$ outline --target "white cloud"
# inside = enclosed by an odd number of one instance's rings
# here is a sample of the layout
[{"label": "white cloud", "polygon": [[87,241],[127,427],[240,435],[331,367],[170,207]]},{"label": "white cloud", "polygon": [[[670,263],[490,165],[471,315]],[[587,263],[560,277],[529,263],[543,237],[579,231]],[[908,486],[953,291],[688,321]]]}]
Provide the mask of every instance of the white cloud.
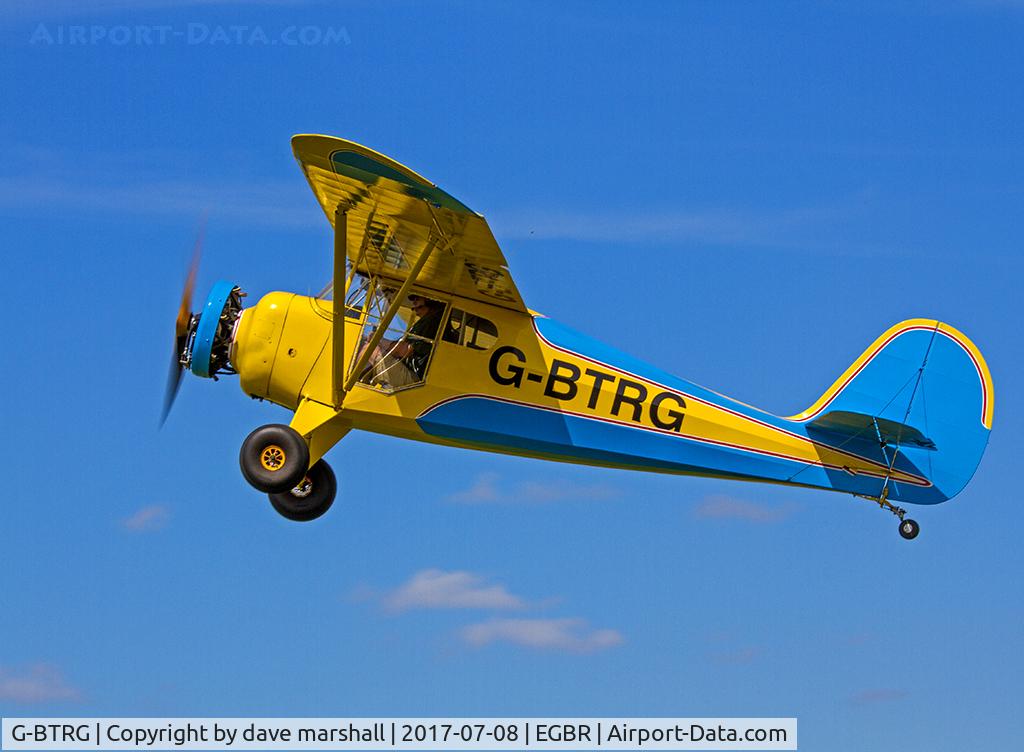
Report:
[{"label": "white cloud", "polygon": [[507,488],[501,487],[499,475],[492,473],[482,473],[470,487],[447,496],[448,501],[465,504],[477,504],[548,503],[575,500],[603,500],[616,497],[618,493],[617,489],[601,484],[577,484],[566,481],[524,481]]},{"label": "white cloud", "polygon": [[779,522],[790,516],[795,510],[793,505],[772,506],[743,500],[723,495],[714,495],[707,497],[694,508],[694,515],[700,519],[731,519],[763,524]]},{"label": "white cloud", "polygon": [[412,578],[384,598],[383,603],[389,610],[400,611],[415,609],[485,609],[506,610],[523,608],[525,604],[522,599],[508,592],[504,586],[486,583],[483,577],[467,571],[445,571],[438,569],[428,569],[415,573]]},{"label": "white cloud", "polygon": [[497,486],[499,475],[492,473],[484,473],[478,476],[474,484],[467,489],[450,494],[447,498],[451,502],[471,504],[490,503],[502,501]]},{"label": "white cloud", "polygon": [[[383,606],[394,613],[416,609],[484,609],[494,611],[516,610],[543,605],[539,603],[529,604],[500,585],[489,583],[481,576],[468,571],[445,571],[438,569],[428,569],[416,573],[404,584],[381,598]],[[618,631],[611,629],[591,629],[585,619],[575,618],[494,618],[462,627],[458,634],[463,642],[478,647],[497,642],[504,642],[531,648],[583,653],[606,649],[622,643],[623,639]]]},{"label": "white cloud", "polygon": [[578,618],[559,618],[549,619],[533,618],[518,619],[496,618],[484,622],[468,625],[461,630],[460,635],[464,641],[473,646],[483,646],[497,642],[505,642],[529,648],[555,650],[577,653],[584,653],[607,649],[621,644],[624,637],[615,629],[589,629],[586,621]]},{"label": "white cloud", "polygon": [[0,700],[24,704],[42,703],[60,701],[77,700],[80,696],[79,691],[68,684],[57,668],[47,664],[36,664],[18,672],[0,667]]},{"label": "white cloud", "polygon": [[158,530],[164,527],[170,519],[169,511],[165,507],[158,505],[149,505],[140,509],[128,517],[122,520],[122,526],[126,529],[133,532],[145,532]]}]

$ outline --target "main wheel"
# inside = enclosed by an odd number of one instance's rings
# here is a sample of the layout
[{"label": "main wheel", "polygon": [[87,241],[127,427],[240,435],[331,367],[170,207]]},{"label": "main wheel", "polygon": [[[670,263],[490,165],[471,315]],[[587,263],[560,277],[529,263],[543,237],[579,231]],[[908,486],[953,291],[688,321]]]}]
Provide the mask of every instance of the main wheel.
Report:
[{"label": "main wheel", "polygon": [[277,512],[289,520],[302,522],[314,520],[327,512],[335,499],[337,487],[335,474],[323,459],[314,464],[295,487],[288,491],[268,494],[271,503]]},{"label": "main wheel", "polygon": [[917,537],[921,528],[916,521],[906,518],[900,522],[899,529],[899,533],[904,539],[911,540]]},{"label": "main wheel", "polygon": [[293,429],[285,425],[271,424],[255,429],[243,442],[239,457],[240,467],[243,475],[254,488],[265,493],[279,493],[293,488],[301,482],[306,473],[309,463],[309,449],[304,439]]}]

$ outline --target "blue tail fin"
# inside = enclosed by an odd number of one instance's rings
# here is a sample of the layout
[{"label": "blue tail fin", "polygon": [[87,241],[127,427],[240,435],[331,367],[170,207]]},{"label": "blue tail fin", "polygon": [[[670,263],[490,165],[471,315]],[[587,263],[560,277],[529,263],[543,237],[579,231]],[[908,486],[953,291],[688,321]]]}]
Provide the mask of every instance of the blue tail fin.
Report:
[{"label": "blue tail fin", "polygon": [[[864,442],[885,443],[887,457],[897,456],[895,467],[929,479],[930,487],[890,483],[889,498],[915,503],[930,504],[948,500],[961,491],[973,475],[984,452],[992,424],[994,394],[989,369],[977,348],[967,337],[949,325],[934,320],[916,319],[899,323],[877,339],[811,408],[792,418],[804,423],[809,432],[820,436],[831,445],[848,447]],[[841,478],[836,480],[836,488],[854,491],[854,484],[845,489]]]}]

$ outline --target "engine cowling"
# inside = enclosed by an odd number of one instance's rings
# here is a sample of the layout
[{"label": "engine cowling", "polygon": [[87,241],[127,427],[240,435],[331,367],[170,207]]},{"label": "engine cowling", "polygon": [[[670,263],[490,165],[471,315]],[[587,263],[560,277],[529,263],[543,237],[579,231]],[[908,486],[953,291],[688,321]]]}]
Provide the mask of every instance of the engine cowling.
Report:
[{"label": "engine cowling", "polygon": [[218,281],[213,287],[202,310],[191,317],[186,338],[185,347],[181,357],[181,365],[188,368],[194,375],[207,378],[214,378],[221,372],[234,373],[230,360],[230,351],[236,325],[243,311],[242,299],[246,294],[232,282]]},{"label": "engine cowling", "polygon": [[304,390],[322,389],[318,374],[330,376],[330,368],[313,370],[322,356],[329,365],[330,348],[326,346],[330,337],[332,321],[330,313],[313,298],[284,292],[270,292],[253,307],[246,309],[236,324],[230,352],[231,364],[240,377],[240,386],[245,393],[256,398],[267,399],[290,409],[296,408]]}]

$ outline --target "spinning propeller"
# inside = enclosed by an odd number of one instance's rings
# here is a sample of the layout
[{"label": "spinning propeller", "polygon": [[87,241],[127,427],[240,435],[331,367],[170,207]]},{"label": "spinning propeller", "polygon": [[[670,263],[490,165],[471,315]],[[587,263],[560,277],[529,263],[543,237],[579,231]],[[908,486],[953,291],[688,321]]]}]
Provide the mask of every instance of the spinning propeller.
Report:
[{"label": "spinning propeller", "polygon": [[160,425],[165,422],[179,389],[183,373],[187,369],[197,376],[216,380],[219,373],[236,373],[231,363],[231,351],[237,323],[242,313],[242,299],[246,295],[234,283],[221,280],[214,284],[202,308],[198,312],[190,313],[193,292],[198,271],[204,234],[204,226],[200,227],[175,323],[175,339]]},{"label": "spinning propeller", "polygon": [[175,324],[175,338],[160,424],[164,424],[178,392],[185,366],[182,362],[193,317],[191,310],[191,301],[200,261],[205,227],[201,226],[194,247],[192,259],[185,282]]}]

